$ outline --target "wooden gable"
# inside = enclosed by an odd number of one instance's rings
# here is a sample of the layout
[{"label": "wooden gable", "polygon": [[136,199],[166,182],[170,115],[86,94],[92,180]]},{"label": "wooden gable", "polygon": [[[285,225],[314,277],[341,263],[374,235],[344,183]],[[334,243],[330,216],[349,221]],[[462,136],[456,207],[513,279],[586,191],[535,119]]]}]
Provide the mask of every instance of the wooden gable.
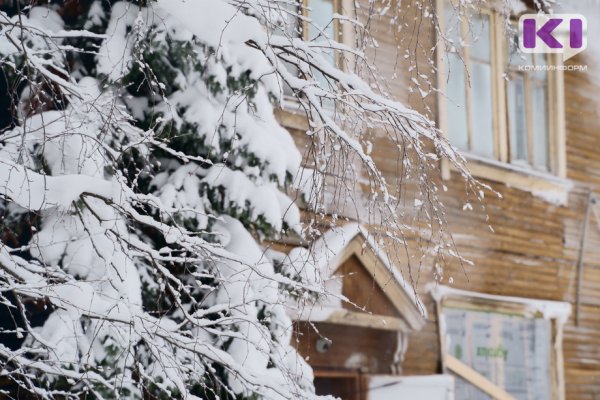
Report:
[{"label": "wooden gable", "polygon": [[342,303],[343,308],[353,311],[360,307],[365,312],[371,314],[398,318],[402,318],[401,314],[382,289],[375,281],[373,277],[356,256],[352,255],[336,270],[336,275],[340,275],[342,280],[342,294],[349,299],[349,303]]},{"label": "wooden gable", "polygon": [[337,307],[330,305],[318,305],[299,316],[301,320],[309,320],[313,322],[322,322],[385,330],[409,332],[420,330],[425,323],[426,313],[412,287],[402,277],[399,271],[392,265],[369,235],[366,229],[357,224],[348,224],[340,230],[328,232],[313,245],[313,251],[320,260],[320,267],[324,278],[341,282],[341,294],[350,301],[343,302]]}]

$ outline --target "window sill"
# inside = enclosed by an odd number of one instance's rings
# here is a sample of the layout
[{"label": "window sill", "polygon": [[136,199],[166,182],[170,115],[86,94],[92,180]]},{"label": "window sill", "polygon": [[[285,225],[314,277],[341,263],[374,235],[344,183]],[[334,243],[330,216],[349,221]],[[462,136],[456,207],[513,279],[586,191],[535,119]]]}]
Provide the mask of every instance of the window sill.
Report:
[{"label": "window sill", "polygon": [[[276,117],[281,124],[287,128],[297,129],[305,131],[309,130],[309,122],[305,110],[297,99],[291,96],[285,95],[279,108],[275,112]],[[335,110],[333,106],[324,105],[323,108],[324,112],[330,117],[335,118]]]},{"label": "window sill", "polygon": [[[467,162],[466,167],[474,177],[481,178],[506,185],[508,187],[514,188],[528,192],[534,196],[554,205],[566,206],[569,192],[573,186],[572,181],[549,173],[536,170],[527,166],[506,163],[471,154],[463,154]],[[442,163],[442,177],[447,180],[450,176],[450,171],[456,172],[456,169],[452,166],[448,160],[444,159]]]},{"label": "window sill", "polygon": [[305,132],[309,129],[309,125],[307,117],[301,108],[298,102],[286,97],[282,103],[280,108],[275,109],[275,117],[280,124],[286,128],[293,129]]}]

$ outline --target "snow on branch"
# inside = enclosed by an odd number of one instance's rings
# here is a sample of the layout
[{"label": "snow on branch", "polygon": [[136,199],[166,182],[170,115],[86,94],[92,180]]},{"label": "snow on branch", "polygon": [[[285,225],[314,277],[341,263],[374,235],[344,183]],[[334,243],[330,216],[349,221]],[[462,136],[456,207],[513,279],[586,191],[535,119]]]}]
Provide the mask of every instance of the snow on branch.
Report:
[{"label": "snow on branch", "polygon": [[[41,6],[20,1],[0,13],[0,63],[12,90],[12,123],[0,132],[0,216],[4,225],[0,238],[0,312],[13,315],[16,327],[3,333],[11,337],[11,345],[0,343],[1,373],[15,386],[44,398],[236,398],[268,399],[315,398],[311,369],[294,348],[289,310],[328,294],[319,271],[288,268],[265,246],[283,239],[306,243],[319,229],[301,214],[299,195],[313,215],[336,224],[338,211],[324,206],[330,197],[355,203],[357,220],[365,216],[381,228],[370,241],[405,249],[413,227],[406,221],[402,195],[405,183],[415,183],[427,204],[418,214],[444,231],[443,210],[430,175],[442,157],[451,161],[474,192],[482,187],[468,175],[462,160],[431,120],[388,95],[366,48],[368,25],[357,15],[333,14],[329,25],[321,26],[310,18],[309,10],[294,0],[163,0],[142,2],[85,0]],[[308,126],[302,139],[308,142],[305,153],[275,115],[289,98]],[[398,153],[398,182],[389,182],[372,154],[373,140],[384,137]],[[337,24],[350,26],[365,43],[341,43],[331,36],[329,28]],[[453,254],[442,235],[432,240],[435,253]],[[311,26],[318,33],[309,39],[299,25]]]}]

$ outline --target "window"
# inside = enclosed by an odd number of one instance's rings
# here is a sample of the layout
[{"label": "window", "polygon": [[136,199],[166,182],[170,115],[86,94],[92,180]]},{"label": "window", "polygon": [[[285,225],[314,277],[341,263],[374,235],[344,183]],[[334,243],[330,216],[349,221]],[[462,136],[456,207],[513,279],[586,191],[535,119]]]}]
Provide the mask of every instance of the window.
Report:
[{"label": "window", "polygon": [[[457,16],[454,7],[448,3],[445,14],[448,38],[456,44],[447,50],[447,57],[450,74],[447,87],[448,135],[453,144],[460,149],[491,158],[495,157],[492,94],[493,89],[492,80],[492,71],[493,63],[490,43],[492,38],[491,25],[492,15],[485,13],[475,15],[471,24]],[[464,42],[467,46],[459,46]]]},{"label": "window", "polygon": [[[275,33],[286,35],[292,37],[302,37],[306,40],[316,43],[320,42],[325,44],[320,51],[323,58],[333,64],[338,62],[337,55],[331,50],[329,40],[341,41],[342,37],[347,35],[342,35],[341,27],[335,15],[342,12],[341,2],[344,0],[305,0],[301,1],[295,1],[282,6],[282,14],[287,17],[288,21],[296,15],[295,24],[287,24],[288,28],[286,32],[279,30]],[[324,86],[328,85],[328,81],[320,71],[313,70],[312,72],[319,83]],[[298,67],[288,64],[289,70],[295,74],[299,74]],[[287,85],[284,89],[284,94],[290,96],[292,95],[291,89]]]},{"label": "window", "polygon": [[[309,40],[318,40],[328,38],[335,38],[337,23],[333,16],[338,12],[338,1],[334,0],[291,0],[291,1],[279,4],[276,7],[281,17],[287,20],[286,31],[278,30],[277,33],[293,36],[302,36]],[[301,21],[307,21],[302,26],[302,32],[299,28]],[[308,23],[309,19],[312,22]],[[300,18],[303,16],[307,18]]]},{"label": "window", "polygon": [[328,40],[329,38],[336,39],[337,35],[337,23],[333,18],[336,11],[336,5],[334,0],[306,0],[307,8],[307,16],[311,23],[306,26],[306,38],[309,40],[314,40],[318,41],[323,40]]},{"label": "window", "polygon": [[505,26],[505,18],[492,8],[485,8],[465,14],[465,10],[449,0],[440,0],[442,15],[441,19],[444,47],[438,54],[440,90],[446,95],[440,95],[439,108],[440,126],[451,142],[469,158],[479,163],[492,162],[495,168],[505,167],[521,173],[533,171],[565,178],[564,133],[564,101],[562,97],[562,72],[534,68],[557,64],[559,59],[554,55],[532,54],[521,54],[518,49],[515,24],[507,33]]},{"label": "window", "polygon": [[562,354],[562,336],[563,324],[569,317],[571,308],[569,303],[513,297],[494,296],[455,289],[439,285],[432,290],[439,316],[445,323],[439,324],[443,367],[456,376],[456,399],[487,400],[494,398],[505,398],[543,400],[564,398],[564,378]]},{"label": "window", "polygon": [[[332,64],[336,64],[336,55],[328,46],[330,40],[338,41],[340,37],[338,30],[338,22],[334,17],[336,9],[336,0],[304,0],[308,7],[306,12],[309,22],[306,24],[305,39],[318,43],[322,42],[326,43],[321,52],[322,57]],[[328,81],[326,77],[319,71],[313,71],[314,75],[316,79],[322,87],[327,87]],[[331,102],[330,106],[334,106]]]},{"label": "window", "polygon": [[[278,11],[280,18],[284,21],[283,26],[274,30],[274,34],[291,38],[299,37],[301,35],[300,22],[301,9],[298,2],[292,2],[288,3],[278,4]],[[291,63],[284,62],[286,69],[295,76],[299,76],[299,70],[297,66]],[[286,82],[283,85],[283,95],[288,98],[293,96],[293,92],[290,86]]]},{"label": "window", "polygon": [[[510,147],[509,152],[509,158],[511,163],[522,163],[543,171],[550,171],[549,158],[549,110],[547,102],[548,98],[548,72],[544,71],[519,70],[519,66],[527,65],[540,66],[548,65],[547,58],[544,54],[520,54],[516,51],[518,47],[516,34],[510,37],[505,49],[508,55],[508,69],[506,85],[506,98],[508,114],[508,127]],[[516,31],[516,26],[512,28]]]}]

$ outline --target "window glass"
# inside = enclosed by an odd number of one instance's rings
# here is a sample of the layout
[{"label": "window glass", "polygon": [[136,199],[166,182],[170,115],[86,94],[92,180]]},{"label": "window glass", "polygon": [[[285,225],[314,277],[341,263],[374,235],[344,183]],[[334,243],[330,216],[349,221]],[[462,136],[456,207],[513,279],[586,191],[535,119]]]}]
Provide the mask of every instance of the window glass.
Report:
[{"label": "window glass", "polygon": [[518,39],[517,30],[516,26],[511,26],[508,38],[507,48],[508,52],[508,62],[510,66],[515,67],[519,65],[530,65],[533,63],[532,54],[528,53],[524,53],[520,52],[518,44]]},{"label": "window glass", "polygon": [[275,30],[275,34],[293,38],[295,37],[299,37],[301,33],[299,28],[300,22],[299,16],[300,10],[300,3],[293,1],[293,2],[277,4],[276,13],[277,17],[284,24]]},{"label": "window glass", "polygon": [[[300,4],[296,1],[292,1],[294,2],[278,4],[277,15],[283,22],[283,25],[273,31],[273,35],[283,36],[291,39],[299,37],[301,35],[299,14],[300,10]],[[299,70],[297,66],[287,62],[283,62],[287,70],[294,76],[299,76]],[[284,96],[293,96],[293,92],[290,86],[286,82],[281,82]]]},{"label": "window glass", "polygon": [[547,114],[547,106],[546,101],[547,93],[545,85],[536,85],[532,91],[532,98],[533,102],[532,106],[533,118],[534,154],[534,166],[535,166],[541,169],[548,169],[548,139]]},{"label": "window glass", "polygon": [[445,38],[453,43],[456,47],[447,49],[450,52],[456,52],[458,47],[460,43],[461,35],[461,18],[459,17],[457,9],[453,5],[446,3],[444,12],[444,16]]},{"label": "window glass", "polygon": [[[308,14],[309,22],[307,28],[307,36],[309,40],[316,42],[327,42],[336,40],[335,29],[335,23],[333,20],[335,9],[333,0],[311,0],[308,2],[309,8]],[[322,57],[332,64],[335,64],[335,53],[329,48],[325,47],[321,52]],[[326,88],[329,86],[329,80],[319,71],[313,71],[315,77],[321,87]],[[322,104],[331,109],[334,105],[333,100],[326,99]]]},{"label": "window glass", "polygon": [[[451,143],[463,151],[488,158],[499,159],[536,168],[543,171],[551,171],[550,149],[549,100],[548,71],[533,68],[548,65],[544,55],[520,53],[516,27],[510,28],[507,35],[497,39],[506,43],[505,54],[494,53],[493,11],[486,10],[466,16],[449,2],[445,2],[444,15],[444,36],[446,51],[444,59],[446,63],[446,133]],[[505,71],[505,91],[501,93],[495,89],[494,80],[498,78],[493,75]],[[494,127],[506,122],[506,130],[495,132]],[[506,104],[506,111],[493,108],[498,104]]]},{"label": "window glass", "polygon": [[[336,39],[335,30],[335,25],[333,20],[334,12],[334,5],[333,0],[310,0],[309,5],[309,15],[308,15],[310,22],[308,25],[308,39],[316,42],[334,40]],[[333,64],[335,61],[335,56],[332,51],[328,51],[322,55]]]},{"label": "window glass", "polygon": [[320,40],[333,37],[334,31],[332,20],[334,12],[334,7],[333,0],[310,0],[309,5],[309,17],[312,22],[308,28],[308,37],[310,41],[315,39]]},{"label": "window glass", "polygon": [[449,53],[447,56],[449,67],[449,73],[447,85],[447,102],[446,110],[447,108],[448,135],[450,142],[462,150],[468,150],[469,141],[468,136],[467,111],[466,104],[466,82],[464,70],[464,64],[457,54]]},{"label": "window glass", "polygon": [[[540,67],[548,65],[547,58],[546,60],[546,55],[540,54],[529,54],[531,60],[531,64],[533,64]],[[542,69],[538,70],[530,71],[533,80],[546,82],[547,78],[547,71]]]},{"label": "window glass", "polygon": [[470,32],[470,36],[472,37],[471,52],[471,58],[489,63],[491,62],[491,45],[490,26],[489,15],[485,14],[477,14],[472,16],[470,26],[469,24]]},{"label": "window glass", "polygon": [[445,14],[444,12],[445,20],[446,39],[448,40],[446,58],[448,66],[447,77],[446,103],[447,117],[447,134],[449,139],[452,144],[462,150],[468,150],[469,146],[467,112],[466,82],[465,71],[465,65],[459,51],[461,32],[460,18],[457,16],[457,12],[451,4],[446,4]]},{"label": "window glass", "polygon": [[[547,121],[549,114],[547,100],[548,96],[547,81],[547,71],[536,71],[531,74],[532,86],[531,94],[532,102],[531,108],[534,148],[533,157],[534,155],[533,166],[542,170],[549,170],[549,138],[550,134]],[[536,61],[536,65],[545,65],[544,57],[540,57]]]},{"label": "window glass", "polygon": [[488,15],[483,14],[481,15],[474,15],[472,19],[471,30],[472,44],[470,54],[470,59],[471,71],[470,77],[472,120],[472,151],[477,154],[488,157],[494,157],[494,144],[492,108],[492,89],[490,23]]},{"label": "window glass", "polygon": [[471,83],[472,119],[473,123],[472,142],[472,151],[483,156],[490,157],[494,156],[493,128],[492,123],[492,102],[491,79],[491,65],[475,62],[472,64]]},{"label": "window glass", "polygon": [[[492,68],[490,18],[487,14],[473,15],[468,24],[463,16],[459,17],[456,9],[451,5],[447,5],[445,14],[446,22],[446,39],[452,43],[447,46],[446,58],[448,62],[447,103],[447,134],[452,144],[463,150],[487,157],[494,157],[494,143],[492,103]],[[461,40],[461,32],[465,33],[466,41]]]},{"label": "window glass", "polygon": [[[543,70],[533,70],[534,66],[541,66],[546,65],[546,58],[540,55],[522,54],[515,45],[514,38],[507,43],[508,63],[507,102],[509,138],[510,144],[510,152],[509,157],[511,162],[526,164],[544,171],[549,171],[549,139],[550,135],[548,123],[549,114],[547,100],[548,95],[547,72]],[[527,70],[518,68],[524,65],[528,66]]]},{"label": "window glass", "polygon": [[523,75],[517,74],[511,76],[508,85],[507,96],[509,124],[510,157],[513,162],[517,161],[527,162],[528,147],[527,132],[527,124],[525,110],[525,92]]}]

